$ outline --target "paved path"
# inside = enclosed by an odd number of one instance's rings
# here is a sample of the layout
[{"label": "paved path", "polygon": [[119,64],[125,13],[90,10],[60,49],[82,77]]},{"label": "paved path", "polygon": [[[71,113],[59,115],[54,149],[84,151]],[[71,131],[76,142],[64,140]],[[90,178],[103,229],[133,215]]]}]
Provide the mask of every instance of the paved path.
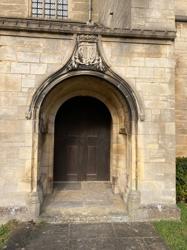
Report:
[{"label": "paved path", "polygon": [[12,250],[86,250],[149,250],[164,250],[168,249],[155,231],[152,225],[148,223],[122,223],[76,224],[44,224],[46,223],[38,224],[26,224],[20,225],[16,232],[11,237],[5,249]]}]

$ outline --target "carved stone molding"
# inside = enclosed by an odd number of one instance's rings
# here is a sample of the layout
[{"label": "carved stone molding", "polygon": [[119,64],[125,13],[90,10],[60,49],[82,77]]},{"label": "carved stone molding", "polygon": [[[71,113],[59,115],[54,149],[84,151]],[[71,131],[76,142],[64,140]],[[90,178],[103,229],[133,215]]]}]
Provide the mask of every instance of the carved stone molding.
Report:
[{"label": "carved stone molding", "polygon": [[[169,30],[161,29],[163,30],[133,29],[128,28],[124,29],[113,29],[102,26],[98,24],[88,25],[85,23],[65,21],[47,20],[34,19],[20,18],[12,18],[0,17],[0,30],[17,31],[18,36],[24,35],[19,31],[30,32],[38,32],[38,34],[44,33],[49,34],[63,34],[67,35],[80,34],[86,33],[84,34],[98,35],[110,37],[123,38],[148,39],[165,40],[169,40],[173,41],[176,37],[176,30]],[[177,20],[179,19],[177,16]]]},{"label": "carved stone molding", "polygon": [[96,35],[81,35],[77,36],[77,42],[75,50],[68,66],[68,71],[81,69],[88,70],[96,70],[101,72],[105,72],[107,67],[100,54],[98,43],[98,36]]}]

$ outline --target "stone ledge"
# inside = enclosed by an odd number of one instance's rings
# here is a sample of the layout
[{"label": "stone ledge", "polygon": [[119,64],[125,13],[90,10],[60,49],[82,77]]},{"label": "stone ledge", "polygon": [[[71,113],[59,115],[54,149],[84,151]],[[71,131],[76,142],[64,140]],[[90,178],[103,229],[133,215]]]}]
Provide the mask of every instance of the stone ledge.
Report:
[{"label": "stone ledge", "polygon": [[27,221],[32,220],[32,214],[31,216],[30,212],[27,207],[20,206],[13,206],[9,207],[0,207],[0,224],[3,224],[9,221],[10,220],[14,220]]},{"label": "stone ledge", "polygon": [[180,15],[176,15],[175,17],[175,21],[178,22],[187,22],[187,16]]},{"label": "stone ledge", "polygon": [[176,30],[158,30],[126,29],[111,29],[97,24],[89,25],[85,23],[78,22],[62,21],[41,20],[35,19],[11,18],[0,17],[0,30],[18,31],[35,32],[45,33],[62,34],[83,34],[81,33],[88,34],[95,34],[110,37],[134,38],[150,39],[165,40],[174,40],[176,36]]},{"label": "stone ledge", "polygon": [[180,220],[180,209],[175,205],[168,206],[166,205],[149,205],[147,206],[141,206],[136,210],[132,211],[134,212],[130,214],[130,220],[133,221],[150,221],[169,220]]}]

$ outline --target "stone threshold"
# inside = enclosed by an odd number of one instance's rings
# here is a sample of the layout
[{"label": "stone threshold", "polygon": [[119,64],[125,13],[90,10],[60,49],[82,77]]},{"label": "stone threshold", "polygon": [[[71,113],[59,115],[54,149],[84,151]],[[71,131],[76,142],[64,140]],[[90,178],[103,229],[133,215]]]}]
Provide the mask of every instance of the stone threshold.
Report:
[{"label": "stone threshold", "polygon": [[129,38],[133,38],[164,40],[168,40],[173,41],[176,37],[176,30],[165,30],[133,29],[128,28],[124,29],[112,29],[96,24],[91,25],[86,23],[66,21],[44,20],[45,19],[12,18],[0,17],[0,30],[17,31],[33,32],[59,34],[67,34],[71,35],[76,34],[88,34],[99,35],[107,37]]}]

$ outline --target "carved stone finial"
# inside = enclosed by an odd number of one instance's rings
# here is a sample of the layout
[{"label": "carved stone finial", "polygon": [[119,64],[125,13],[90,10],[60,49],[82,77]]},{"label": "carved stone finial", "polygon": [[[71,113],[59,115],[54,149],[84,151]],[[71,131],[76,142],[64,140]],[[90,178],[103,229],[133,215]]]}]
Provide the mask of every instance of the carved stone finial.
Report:
[{"label": "carved stone finial", "polygon": [[106,66],[104,64],[98,48],[98,36],[90,35],[79,35],[77,39],[77,44],[76,49],[73,55],[70,63],[68,68],[69,70],[84,69],[88,69],[95,70],[103,72],[106,70]]}]

